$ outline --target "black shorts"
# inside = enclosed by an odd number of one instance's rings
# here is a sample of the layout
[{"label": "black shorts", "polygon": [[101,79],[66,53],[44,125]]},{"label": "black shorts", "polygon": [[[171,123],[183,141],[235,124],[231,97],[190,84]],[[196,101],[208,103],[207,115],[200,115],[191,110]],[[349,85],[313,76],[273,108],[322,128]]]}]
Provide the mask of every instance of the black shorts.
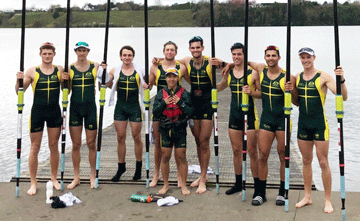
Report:
[{"label": "black shorts", "polygon": [[205,97],[204,98],[200,97],[202,98],[192,96],[191,99],[192,104],[194,108],[194,110],[191,116],[192,119],[197,120],[204,120],[202,119],[208,120],[212,120],[213,116],[214,110],[212,107],[211,100],[211,96],[210,99]]},{"label": "black shorts", "polygon": [[85,128],[89,130],[96,130],[97,128],[97,110],[95,102],[94,103],[88,102],[90,103],[71,103],[70,106],[70,110],[69,125],[72,126],[82,126],[83,124],[83,119],[85,122]]},{"label": "black shorts", "polygon": [[46,122],[47,127],[50,128],[54,128],[61,127],[62,125],[62,119],[60,107],[59,105],[53,105],[49,106],[45,105],[33,105],[31,110],[30,123],[29,121],[30,131],[31,133],[43,131],[44,127],[44,122]]},{"label": "black shorts", "polygon": [[168,130],[170,131],[162,132],[161,133],[161,145],[162,147],[171,148],[174,146],[177,148],[186,148],[186,130],[172,132],[172,130]]},{"label": "black shorts", "polygon": [[142,122],[142,114],[141,109],[139,104],[132,105],[128,105],[122,104],[117,103],[115,108],[114,115],[114,120],[119,121],[125,121],[129,120],[131,122]]},{"label": "black shorts", "polygon": [[[232,108],[230,109],[229,122],[229,129],[239,130],[243,131],[244,129],[244,121],[243,117],[244,117],[243,113],[240,109],[236,108]],[[255,128],[258,129],[258,122],[256,121],[254,112],[247,114],[247,130],[254,130]]]}]

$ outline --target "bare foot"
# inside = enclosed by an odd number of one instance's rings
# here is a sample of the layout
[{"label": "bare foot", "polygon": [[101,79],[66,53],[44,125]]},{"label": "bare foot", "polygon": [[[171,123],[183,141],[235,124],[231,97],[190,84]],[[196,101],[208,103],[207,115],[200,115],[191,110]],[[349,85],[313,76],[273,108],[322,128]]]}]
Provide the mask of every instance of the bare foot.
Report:
[{"label": "bare foot", "polygon": [[206,192],[206,184],[202,182],[200,182],[198,187],[196,191],[197,194],[202,194]]},{"label": "bare foot", "polygon": [[[91,189],[94,189],[95,187],[95,177],[90,176],[90,185]],[[80,182],[79,183],[80,185]]]},{"label": "bare foot", "polygon": [[53,181],[51,182],[53,182],[53,186],[56,190],[60,190],[61,188],[61,187],[57,180]]},{"label": "bare foot", "polygon": [[31,184],[31,185],[28,191],[27,192],[28,195],[35,195],[37,192],[37,184]]},{"label": "bare foot", "polygon": [[333,213],[334,210],[330,201],[326,200],[325,199],[325,203],[324,212],[328,214]]},{"label": "bare foot", "polygon": [[189,189],[185,186],[182,186],[181,189],[183,195],[189,195],[190,193]]},{"label": "bare foot", "polygon": [[71,189],[73,189],[80,184],[80,180],[76,179],[74,179],[68,186],[67,184],[67,189],[73,190]]},{"label": "bare foot", "polygon": [[199,178],[191,183],[190,186],[190,187],[194,188],[192,187],[198,187],[199,186],[200,178],[199,176]]},{"label": "bare foot", "polygon": [[159,180],[159,177],[158,176],[154,176],[152,180],[149,185],[150,188],[151,186],[151,188],[156,186]]},{"label": "bare foot", "polygon": [[160,194],[166,194],[168,192],[169,188],[169,186],[165,186],[157,192]]},{"label": "bare foot", "polygon": [[303,207],[307,205],[311,205],[312,203],[312,202],[311,198],[307,197],[304,197],[300,202],[296,203],[295,207],[298,208],[299,208]]}]

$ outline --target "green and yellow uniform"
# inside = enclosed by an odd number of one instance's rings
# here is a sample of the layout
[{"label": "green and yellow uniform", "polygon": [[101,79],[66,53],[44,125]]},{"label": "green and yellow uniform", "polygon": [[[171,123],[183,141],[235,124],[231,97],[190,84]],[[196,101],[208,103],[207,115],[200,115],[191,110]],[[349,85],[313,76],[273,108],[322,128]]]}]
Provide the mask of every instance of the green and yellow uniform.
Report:
[{"label": "green and yellow uniform", "polygon": [[133,74],[129,76],[125,75],[121,70],[120,72],[116,87],[117,91],[117,101],[114,114],[114,120],[119,121],[126,121],[128,120],[132,122],[141,122],[142,118],[140,106],[139,101],[139,90],[141,86],[140,83],[140,75],[134,70]]},{"label": "green and yellow uniform", "polygon": [[315,140],[322,141],[329,140],[329,129],[327,119],[325,114],[324,107],[326,95],[321,89],[320,81],[321,77],[321,72],[319,70],[313,78],[307,81],[303,77],[303,71],[299,76],[297,80],[296,85],[298,91],[299,97],[299,109],[298,132],[298,139],[311,141]]},{"label": "green and yellow uniform", "polygon": [[90,66],[88,70],[84,72],[77,70],[74,64],[71,64],[70,69],[70,83],[72,91],[70,102],[70,113],[69,122],[70,126],[83,126],[83,119],[85,122],[85,128],[89,130],[93,130],[97,129],[97,119],[96,112],[97,110],[95,100],[95,90],[96,76],[97,72],[94,63],[90,61]]},{"label": "green and yellow uniform", "polygon": [[[244,114],[241,107],[242,101],[242,88],[244,85],[244,76],[238,79],[234,74],[231,68],[228,79],[228,85],[231,90],[231,100],[229,120],[229,128],[236,130],[244,130]],[[249,96],[248,124],[248,130],[258,129],[258,120],[256,107],[254,103],[255,98]],[[251,80],[252,78],[252,69],[249,69],[247,73],[247,82],[250,87],[252,91],[255,91],[255,85],[253,85]]]},{"label": "green and yellow uniform", "polygon": [[209,57],[205,55],[203,64],[199,70],[194,67],[194,57],[190,62],[188,66],[188,71],[190,76],[191,86],[191,90],[190,94],[192,103],[195,109],[191,117],[193,119],[198,120],[205,119],[212,120],[213,110],[211,102],[212,81],[213,81],[212,77],[211,66],[209,62]]},{"label": "green and yellow uniform", "polygon": [[53,128],[59,127],[62,125],[62,121],[61,112],[59,104],[60,84],[60,73],[57,67],[53,65],[54,69],[53,74],[47,75],[40,70],[40,66],[36,66],[34,82],[32,83],[32,87],[34,95],[33,104],[31,111],[30,122],[30,129],[31,133],[43,131],[44,127],[44,122],[46,122],[48,128]]},{"label": "green and yellow uniform", "polygon": [[260,129],[262,129],[273,132],[278,131],[285,131],[284,118],[284,108],[285,78],[285,70],[283,70],[277,78],[273,80],[269,79],[267,73],[269,68],[266,66],[263,71],[260,75],[261,91],[262,97],[262,106],[263,108],[260,123]]},{"label": "green and yellow uniform", "polygon": [[[158,65],[158,68],[156,74],[156,78],[155,83],[157,87],[157,94],[162,89],[167,87],[167,84],[165,79],[166,77],[166,70],[163,69],[162,62],[160,61]],[[179,85],[181,85],[181,80],[182,74],[180,68],[180,62],[178,61],[176,61],[176,63],[175,67],[178,71],[179,81]],[[158,121],[160,120],[153,115],[153,117],[152,121]]]}]

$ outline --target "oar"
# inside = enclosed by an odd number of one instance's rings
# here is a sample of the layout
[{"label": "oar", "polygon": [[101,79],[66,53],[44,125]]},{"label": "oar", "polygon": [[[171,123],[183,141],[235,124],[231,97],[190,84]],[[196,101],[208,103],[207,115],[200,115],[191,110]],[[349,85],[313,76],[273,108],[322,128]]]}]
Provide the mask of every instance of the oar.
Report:
[{"label": "oar", "polygon": [[[23,83],[23,79],[19,79],[18,100],[18,112],[17,133],[17,160],[16,181],[16,197],[19,197],[19,183],[20,175],[21,159],[21,155],[22,133],[22,113],[24,105],[23,101],[24,97]],[[25,24],[26,4],[26,0],[23,0],[22,7],[22,13],[21,34],[21,45],[20,66],[20,71],[23,72],[24,70],[24,60],[25,38]]]},{"label": "oar", "polygon": [[[219,166],[218,147],[219,149],[218,140],[218,118],[217,114],[218,100],[218,95],[216,87],[216,66],[212,64],[212,76],[213,80],[212,97],[212,107],[214,110],[214,140],[215,158],[216,168],[215,166],[216,184],[216,193],[218,194],[220,193],[219,188]],[[214,13],[213,0],[210,0],[210,4],[211,22],[211,39],[212,57],[215,57],[215,42],[214,21]]]},{"label": "oar", "polygon": [[[96,166],[95,188],[98,188],[98,178],[100,166],[101,147],[102,137],[102,128],[104,111],[105,99],[106,86],[105,84],[106,72],[106,68],[104,68],[102,78],[100,93],[100,110],[99,125],[98,134],[97,145]],[[109,27],[110,13],[110,0],[108,0],[107,3],[106,25],[105,32],[105,39],[104,50],[103,61],[106,65],[107,62],[107,58],[108,40]]]},{"label": "oar", "polygon": [[[246,195],[246,168],[247,146],[247,122],[249,106],[249,98],[248,94],[244,93],[242,93],[242,111],[244,115],[244,119],[243,140],[243,145],[242,152],[243,156],[242,167],[242,201],[245,201]],[[247,78],[248,48],[248,16],[249,2],[250,1],[246,0],[245,7],[245,14],[244,35],[244,46],[243,50],[244,54],[244,70],[243,75],[244,81],[244,85],[248,85]]]},{"label": "oar", "polygon": [[[63,109],[63,118],[62,131],[61,152],[61,171],[60,169],[61,175],[61,191],[65,190],[64,189],[64,184],[63,186],[64,180],[65,160],[66,137],[66,120],[68,101],[68,80],[64,80],[63,93],[62,105]],[[65,53],[65,61],[64,72],[68,72],[68,67],[69,47],[69,37],[70,17],[70,0],[68,0],[67,3],[67,9],[66,28],[66,32]]]},{"label": "oar", "polygon": [[[150,164],[150,157],[149,150],[150,146],[149,133],[149,117],[150,97],[150,91],[149,86],[145,91],[144,95],[145,113],[145,129],[146,149],[146,188],[149,188],[149,184],[150,180],[149,176]],[[149,66],[148,53],[148,7],[147,0],[144,0],[144,9],[145,29],[145,81],[148,86],[149,84],[149,71],[148,64]]]},{"label": "oar", "polygon": [[[346,220],[345,199],[345,188],[344,165],[344,150],[343,127],[343,117],[344,113],[343,108],[343,98],[341,88],[341,76],[336,76],[336,115],[338,123],[338,129],[340,137],[339,146],[339,156],[340,178],[340,186],[342,206],[341,211],[342,209],[342,221]],[[334,0],[333,6],[334,10],[334,22],[335,44],[335,56],[336,68],[341,65],[340,64],[339,39],[338,23],[337,6],[337,0]]]},{"label": "oar", "polygon": [[[290,129],[290,116],[292,107],[291,106],[291,100],[292,100],[290,91],[286,91],[285,94],[284,112],[285,116],[285,197],[285,211],[288,212],[289,210],[289,203],[288,196],[290,181],[290,171],[289,167],[290,157],[290,138],[291,134]],[[285,82],[289,82],[290,80],[290,63],[291,41],[291,0],[288,0],[287,7],[287,14],[288,19],[287,26],[287,43],[286,66],[286,75]]]}]

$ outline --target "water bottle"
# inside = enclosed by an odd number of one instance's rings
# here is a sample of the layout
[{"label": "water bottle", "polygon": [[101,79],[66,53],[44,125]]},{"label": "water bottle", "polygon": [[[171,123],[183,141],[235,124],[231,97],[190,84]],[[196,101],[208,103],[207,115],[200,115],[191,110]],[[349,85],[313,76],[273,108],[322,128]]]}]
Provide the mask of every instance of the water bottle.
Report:
[{"label": "water bottle", "polygon": [[49,198],[53,196],[53,183],[52,181],[48,181],[46,184],[46,203],[49,204],[53,202],[53,201]]},{"label": "water bottle", "polygon": [[152,200],[151,196],[144,195],[140,195],[134,194],[131,196],[131,201],[133,202],[137,202],[148,203],[152,202]]}]

